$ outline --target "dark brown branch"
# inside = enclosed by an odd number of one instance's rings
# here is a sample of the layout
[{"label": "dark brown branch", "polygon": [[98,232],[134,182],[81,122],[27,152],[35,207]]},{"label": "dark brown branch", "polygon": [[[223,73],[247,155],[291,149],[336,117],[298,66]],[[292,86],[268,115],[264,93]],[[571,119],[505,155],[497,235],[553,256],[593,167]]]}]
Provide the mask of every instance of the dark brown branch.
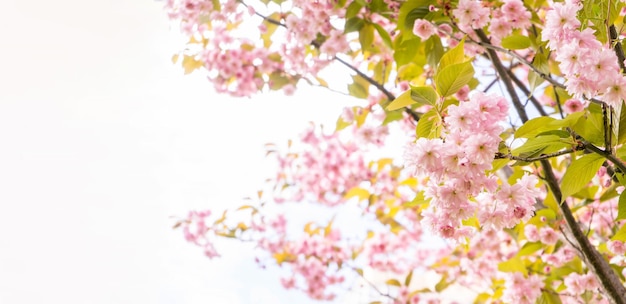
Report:
[{"label": "dark brown branch", "polygon": [[612,154],[612,132],[613,134],[612,125],[612,107],[606,104],[602,104],[603,122],[604,134],[605,152],[608,154]]},{"label": "dark brown branch", "polygon": [[596,146],[588,142],[583,140],[583,144],[586,149],[592,152],[599,154],[612,163],[622,172],[620,173],[626,173],[626,165],[618,158],[612,154],[609,154],[607,151],[603,150]]},{"label": "dark brown branch", "polygon": [[[567,227],[574,237],[582,253],[581,257],[585,262],[589,269],[595,273],[611,303],[621,304],[626,303],[626,291],[619,278],[614,271],[603,257],[589,241],[580,228],[569,207],[567,202],[561,202],[560,208],[566,221]],[[540,160],[544,171],[545,179],[556,200],[560,203],[563,199],[562,194],[556,178],[553,172],[549,160]]]},{"label": "dark brown branch", "polygon": [[[507,71],[500,60],[497,53],[492,49],[487,48],[487,52],[498,74],[502,80],[511,98],[511,100],[522,122],[528,121],[528,117],[525,110],[523,105],[520,100],[517,94]],[[483,31],[480,29],[475,31],[482,42],[486,45],[491,45],[489,39]]]},{"label": "dark brown branch", "polygon": [[487,93],[494,84],[498,82],[497,81],[500,79],[497,75],[486,87],[483,91],[485,93]]},{"label": "dark brown branch", "polygon": [[395,99],[396,97],[390,92],[381,84],[377,82],[373,79],[353,66],[351,64],[340,58],[335,56],[334,59],[336,60],[353,71],[359,76],[363,78],[368,81],[368,82],[379,90],[391,101]]},{"label": "dark brown branch", "polygon": [[618,58],[618,63],[623,72],[626,72],[626,69],[624,61],[626,60],[622,46],[622,44],[618,41],[616,40],[619,38],[618,35],[615,25],[611,25],[609,28],[610,45],[614,45],[613,48]]},{"label": "dark brown branch", "polygon": [[[584,234],[569,208],[567,202],[563,202],[562,193],[559,186],[558,181],[553,172],[550,163],[547,159],[541,159],[540,162],[544,171],[545,181],[555,197],[556,201],[561,202],[559,206],[566,220],[567,226],[569,230],[572,234],[582,253],[581,257],[589,268],[596,276],[601,283],[603,289],[611,302],[618,304],[626,304],[626,291],[619,278],[604,258],[589,241]],[[490,57],[496,69],[501,76],[513,101],[515,108],[523,122],[527,121],[527,115],[512,86],[511,82],[503,66],[494,50],[487,48]],[[477,30],[476,32],[484,44],[489,44],[489,40],[482,30]],[[607,159],[613,156],[611,155],[606,155]]]},{"label": "dark brown branch", "polygon": [[557,108],[561,117],[561,119],[565,119],[563,118],[565,117],[563,111],[561,104],[561,101],[555,86],[553,86],[556,104],[557,106]]}]

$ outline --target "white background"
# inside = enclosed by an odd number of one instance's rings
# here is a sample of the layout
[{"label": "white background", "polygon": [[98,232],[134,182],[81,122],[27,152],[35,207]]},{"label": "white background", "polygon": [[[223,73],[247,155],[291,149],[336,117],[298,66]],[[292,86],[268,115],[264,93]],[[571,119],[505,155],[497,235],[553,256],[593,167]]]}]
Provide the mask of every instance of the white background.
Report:
[{"label": "white background", "polygon": [[216,260],[207,260],[199,249],[185,242],[180,231],[171,229],[174,216],[183,216],[191,209],[224,209],[241,205],[243,197],[252,195],[272,170],[265,160],[263,144],[269,142],[283,143],[299,134],[310,120],[332,123],[344,105],[345,97],[320,90],[302,90],[289,100],[273,95],[234,100],[214,93],[209,83],[199,75],[183,76],[180,68],[172,65],[169,58],[184,45],[177,33],[172,30],[160,3],[147,0],[87,0],[31,1],[3,0],[0,4],[0,303],[307,303],[307,299],[298,292],[283,291],[278,282],[278,272],[260,270],[253,261],[254,253],[236,243],[224,243],[219,249],[224,258]]}]

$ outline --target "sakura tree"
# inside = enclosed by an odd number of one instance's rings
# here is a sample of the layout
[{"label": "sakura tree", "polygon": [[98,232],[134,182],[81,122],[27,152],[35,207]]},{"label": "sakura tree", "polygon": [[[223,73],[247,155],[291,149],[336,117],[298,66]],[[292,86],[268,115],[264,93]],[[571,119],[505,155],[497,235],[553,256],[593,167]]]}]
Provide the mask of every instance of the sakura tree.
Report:
[{"label": "sakura tree", "polygon": [[[626,195],[622,192],[626,183],[626,111],[622,111],[626,90],[623,44],[626,4],[612,0],[579,1],[366,0],[166,0],[166,10],[190,41],[174,59],[188,73],[200,69],[219,92],[242,97],[275,90],[291,95],[299,86],[314,85],[336,90],[323,76],[327,68],[341,66],[353,79],[344,92],[364,101],[339,113],[334,132],[314,126],[302,133],[300,140],[286,146],[268,145],[268,152],[278,163],[269,191],[259,191],[258,200],[233,211],[193,211],[177,222],[187,240],[201,247],[209,258],[220,256],[214,242],[220,237],[255,242],[261,260],[291,270],[280,282],[286,289],[298,289],[314,299],[331,300],[343,291],[355,277],[365,277],[364,268],[390,273],[386,288],[373,287],[378,293],[373,302],[406,303],[439,303],[448,286],[463,286],[473,291],[476,303],[626,303],[625,277],[626,273]],[[312,218],[300,231],[287,230],[289,215],[268,212],[277,206],[306,203],[324,205],[330,214],[340,212],[347,205],[357,209],[368,224],[348,229],[328,219]],[[438,273],[438,282],[428,287],[415,287],[415,277],[427,272]],[[405,144],[386,156],[393,135],[405,136]],[[433,245],[433,236],[444,240]]]}]

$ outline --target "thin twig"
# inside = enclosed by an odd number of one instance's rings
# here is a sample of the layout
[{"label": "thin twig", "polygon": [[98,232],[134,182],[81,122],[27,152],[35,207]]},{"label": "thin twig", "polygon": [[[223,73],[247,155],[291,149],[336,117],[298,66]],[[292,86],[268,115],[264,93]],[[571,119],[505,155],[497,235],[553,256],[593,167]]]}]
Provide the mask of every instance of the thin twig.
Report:
[{"label": "thin twig", "polygon": [[556,157],[574,152],[580,150],[580,148],[576,147],[577,148],[572,148],[552,153],[547,154],[543,154],[539,156],[535,157],[528,157],[515,156],[509,153],[510,154],[497,153],[495,157],[495,159],[507,159],[520,161],[527,162],[532,162],[547,159]]},{"label": "thin twig", "polygon": [[511,79],[522,92],[529,98],[531,102],[537,110],[542,116],[548,116],[547,111],[546,113],[541,104],[534,96],[522,81],[513,73],[512,69],[507,69],[507,71]]}]

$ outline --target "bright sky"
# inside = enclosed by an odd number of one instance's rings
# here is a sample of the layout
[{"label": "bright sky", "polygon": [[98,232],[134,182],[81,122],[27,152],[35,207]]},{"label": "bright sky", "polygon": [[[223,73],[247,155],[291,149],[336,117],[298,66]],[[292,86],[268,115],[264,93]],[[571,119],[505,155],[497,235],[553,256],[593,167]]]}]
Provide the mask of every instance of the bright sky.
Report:
[{"label": "bright sky", "polygon": [[0,6],[0,216],[0,303],[308,303],[299,292],[286,292],[278,285],[278,273],[260,270],[253,261],[253,252],[234,243],[222,244],[219,249],[224,257],[218,260],[206,260],[200,249],[186,243],[179,232],[171,229],[173,215],[184,216],[189,209],[222,209],[242,205],[242,198],[254,192],[270,172],[264,164],[263,144],[267,142],[283,143],[299,134],[310,120],[331,122],[335,120],[346,98],[322,90],[302,91],[288,100],[276,95],[234,100],[214,93],[206,80],[197,75],[183,77],[181,68],[171,65],[170,58],[182,45],[177,34],[173,32],[159,2],[118,0],[93,1],[85,0],[33,1],[3,0]]}]

